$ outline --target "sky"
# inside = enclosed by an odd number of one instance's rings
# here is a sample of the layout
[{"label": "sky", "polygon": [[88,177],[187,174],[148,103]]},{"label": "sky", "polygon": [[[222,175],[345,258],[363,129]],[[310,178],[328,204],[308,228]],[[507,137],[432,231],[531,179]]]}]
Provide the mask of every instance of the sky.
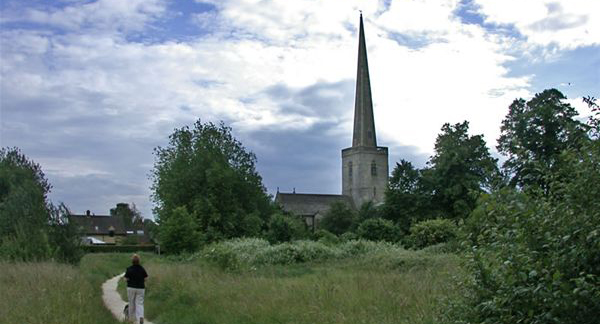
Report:
[{"label": "sky", "polygon": [[585,96],[600,97],[600,0],[382,0],[376,1],[342,0],[96,0],[3,0],[0,4],[0,147],[17,147],[32,160],[39,163],[53,187],[49,197],[54,203],[63,202],[75,213],[107,214],[118,202],[134,203],[145,218],[152,218],[151,181],[149,177],[155,161],[154,148],[167,145],[172,130],[197,122],[224,122],[249,151],[256,153],[258,171],[268,192],[334,193],[341,193],[341,149],[351,146],[358,39],[359,10],[363,12],[378,145],[390,147],[390,170],[402,158],[422,168],[433,153],[434,142],[443,124],[469,121],[471,135],[483,134],[491,153],[499,157],[495,149],[501,122],[515,98],[528,99],[547,88],[559,88],[584,119],[590,114],[581,99]]}]

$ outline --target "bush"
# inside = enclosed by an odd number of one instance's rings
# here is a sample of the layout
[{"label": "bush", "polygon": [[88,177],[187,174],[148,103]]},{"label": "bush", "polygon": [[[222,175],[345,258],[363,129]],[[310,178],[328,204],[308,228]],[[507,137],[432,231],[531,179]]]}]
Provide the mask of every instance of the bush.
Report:
[{"label": "bush", "polygon": [[352,240],[356,240],[359,238],[357,234],[352,232],[346,232],[339,237],[340,241],[345,242],[351,241]]},{"label": "bush", "polygon": [[321,229],[324,229],[336,235],[340,235],[350,230],[354,225],[356,221],[356,216],[354,211],[344,202],[339,201],[331,204],[330,208],[318,224]]},{"label": "bush", "polygon": [[359,237],[368,240],[375,241],[379,241],[396,242],[400,239],[401,235],[401,230],[391,222],[391,221],[379,218],[372,218],[365,221],[359,226],[357,232]]},{"label": "bush", "polygon": [[303,240],[271,245],[265,239],[249,238],[244,238],[209,244],[191,258],[205,260],[215,264],[223,269],[235,270],[266,265],[281,265],[315,261],[332,260],[367,255],[378,256],[396,254],[403,250],[399,245],[383,242],[376,242],[361,240],[354,240],[334,245],[330,245],[318,242]]},{"label": "bush", "polygon": [[[589,187],[587,192],[569,189],[570,193],[559,200],[533,198],[521,192],[506,190],[482,199],[467,224],[471,230],[469,242],[471,246],[470,265],[474,278],[465,302],[457,307],[457,317],[470,322],[493,323],[596,323],[600,307],[600,222],[597,198],[600,193],[598,186],[600,173],[585,175],[590,178]],[[571,200],[580,200],[585,204],[579,205]],[[586,184],[582,180],[576,187]]]},{"label": "bush", "polygon": [[82,246],[83,251],[87,253],[109,253],[113,252],[122,253],[132,253],[144,251],[145,252],[155,252],[157,248],[153,245],[110,245],[86,245]]},{"label": "bush", "polygon": [[326,230],[322,229],[316,231],[313,235],[314,239],[322,243],[327,244],[335,244],[339,243],[339,238],[334,234]]},{"label": "bush", "polygon": [[195,252],[202,242],[200,233],[197,230],[197,226],[195,218],[187,211],[186,207],[178,207],[165,219],[160,221],[159,232],[160,245],[167,253],[178,254],[184,252]]},{"label": "bush", "polygon": [[435,219],[433,220],[428,220],[417,223],[411,226],[410,230],[410,234],[407,238],[405,243],[409,246],[419,249],[432,245],[448,242],[455,238],[457,234],[457,228],[453,221],[446,219]]},{"label": "bush", "polygon": [[267,234],[267,238],[271,243],[288,242],[292,240],[302,239],[308,237],[306,226],[300,217],[277,214],[274,214],[269,223],[269,230]]}]

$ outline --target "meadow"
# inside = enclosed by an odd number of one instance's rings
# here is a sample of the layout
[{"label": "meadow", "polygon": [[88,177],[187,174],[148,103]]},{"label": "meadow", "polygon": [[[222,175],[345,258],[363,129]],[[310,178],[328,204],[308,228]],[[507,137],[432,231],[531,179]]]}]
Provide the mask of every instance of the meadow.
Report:
[{"label": "meadow", "polygon": [[[408,251],[396,246],[384,243],[368,243],[328,246],[317,242],[290,244],[282,246],[263,246],[263,252],[256,250],[257,241],[237,241],[208,247],[196,254],[177,257],[160,257],[149,254],[142,254],[142,261],[150,276],[147,286],[146,318],[158,323],[436,323],[445,301],[459,293],[456,287],[457,278],[463,275],[460,259],[456,255],[430,251]],[[123,271],[129,262],[129,254],[87,254],[78,267],[52,263],[0,263],[0,323],[118,323],[102,305],[100,287],[103,281]],[[254,249],[253,258],[244,250],[244,246]],[[124,293],[124,286],[122,282],[119,288]]]}]

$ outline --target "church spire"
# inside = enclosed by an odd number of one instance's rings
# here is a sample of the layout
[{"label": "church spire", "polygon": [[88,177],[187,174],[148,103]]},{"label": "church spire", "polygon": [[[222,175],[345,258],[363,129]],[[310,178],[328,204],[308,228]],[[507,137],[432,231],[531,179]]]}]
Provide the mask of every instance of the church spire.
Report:
[{"label": "church spire", "polygon": [[377,147],[373,113],[373,109],[367,58],[367,54],[364,33],[362,13],[360,15],[359,40],[357,78],[356,83],[353,141],[352,147],[364,146],[371,147]]}]

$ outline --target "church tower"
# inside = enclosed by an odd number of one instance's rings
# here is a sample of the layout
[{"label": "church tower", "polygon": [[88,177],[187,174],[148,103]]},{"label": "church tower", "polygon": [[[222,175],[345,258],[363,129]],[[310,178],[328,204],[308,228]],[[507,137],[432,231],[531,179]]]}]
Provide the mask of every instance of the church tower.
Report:
[{"label": "church tower", "polygon": [[360,18],[358,56],[354,117],[354,124],[352,146],[342,150],[342,194],[351,197],[357,209],[364,203],[370,201],[376,204],[383,202],[384,194],[388,184],[388,147],[377,147],[369,73],[362,15],[361,13]]}]

